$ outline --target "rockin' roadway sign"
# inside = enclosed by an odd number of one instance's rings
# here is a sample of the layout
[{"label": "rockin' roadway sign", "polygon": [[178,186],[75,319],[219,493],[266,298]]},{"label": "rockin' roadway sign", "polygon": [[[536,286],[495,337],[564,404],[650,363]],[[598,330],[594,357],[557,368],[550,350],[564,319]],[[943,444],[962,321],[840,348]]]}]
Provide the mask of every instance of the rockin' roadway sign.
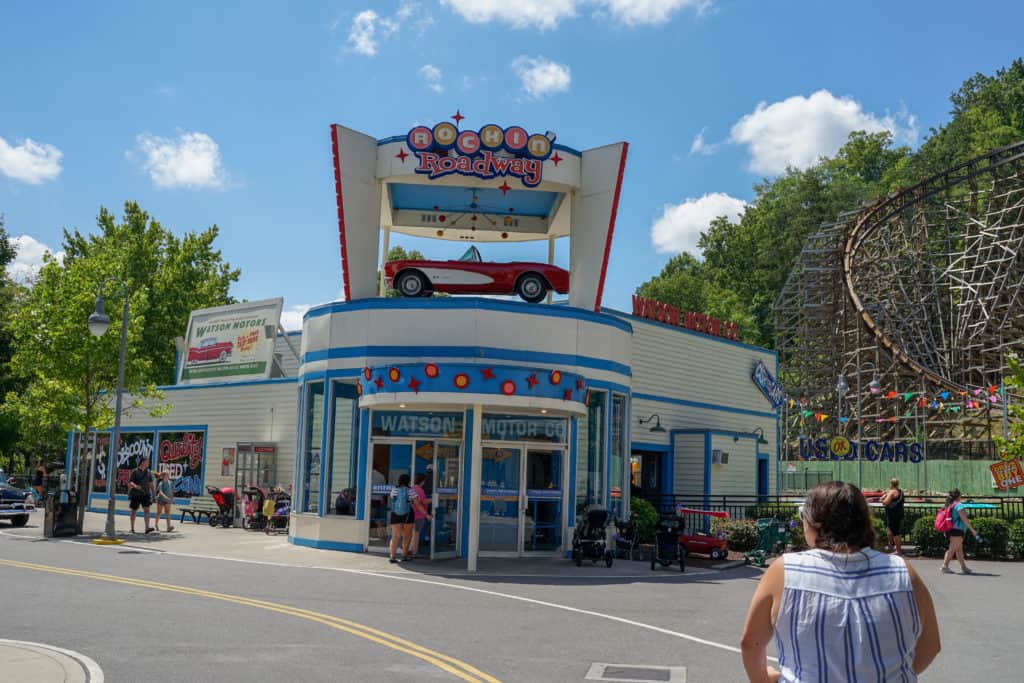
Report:
[{"label": "rockin' roadway sign", "polygon": [[543,162],[551,156],[555,134],[549,131],[545,134],[530,134],[520,126],[504,128],[494,124],[486,124],[478,130],[459,130],[453,123],[441,122],[432,127],[418,126],[407,133],[407,143],[420,162],[414,172],[427,175],[431,180],[453,174],[489,179],[507,176],[519,178],[525,187],[535,187],[541,183]]}]

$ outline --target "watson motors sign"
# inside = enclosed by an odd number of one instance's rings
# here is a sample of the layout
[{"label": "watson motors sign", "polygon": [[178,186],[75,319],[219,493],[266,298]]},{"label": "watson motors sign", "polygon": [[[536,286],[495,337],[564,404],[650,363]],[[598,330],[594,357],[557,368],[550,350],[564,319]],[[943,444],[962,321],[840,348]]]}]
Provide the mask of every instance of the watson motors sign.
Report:
[{"label": "watson motors sign", "polygon": [[738,326],[735,322],[725,321],[703,314],[690,311],[682,313],[678,307],[642,297],[634,294],[632,298],[634,316],[683,327],[690,330],[728,339],[738,341]]},{"label": "watson motors sign", "polygon": [[431,180],[454,174],[490,179],[505,176],[517,177],[527,187],[535,187],[541,183],[543,162],[552,155],[555,133],[528,134],[526,130],[517,126],[505,128],[489,123],[478,130],[460,130],[450,122],[441,122],[433,127],[417,126],[407,133],[407,143],[420,162],[415,169],[415,173],[427,175]]}]

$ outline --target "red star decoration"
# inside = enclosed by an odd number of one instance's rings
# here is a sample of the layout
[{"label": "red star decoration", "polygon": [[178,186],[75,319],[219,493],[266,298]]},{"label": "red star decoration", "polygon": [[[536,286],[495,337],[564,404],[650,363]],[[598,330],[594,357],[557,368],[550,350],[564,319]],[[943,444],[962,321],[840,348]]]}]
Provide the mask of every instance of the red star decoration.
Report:
[{"label": "red star decoration", "polygon": [[507,181],[503,181],[503,184],[497,188],[502,191],[503,195],[507,193],[511,188],[512,187],[508,186]]},{"label": "red star decoration", "polygon": [[406,159],[410,155],[402,148],[399,153],[395,155],[395,156],[401,160],[404,165],[405,158]]},{"label": "red star decoration", "polygon": [[538,382],[537,378],[536,373],[529,375],[526,380],[528,384],[530,389],[533,389]]},{"label": "red star decoration", "polygon": [[580,378],[579,377],[576,381],[576,386],[577,390],[581,390],[583,389],[584,381]]},{"label": "red star decoration", "polygon": [[572,389],[568,389],[564,391],[563,400],[569,401],[572,397]]},{"label": "red star decoration", "polygon": [[421,383],[421,382],[414,377],[411,378],[408,387],[418,394],[418,389]]},{"label": "red star decoration", "polygon": [[492,369],[492,368],[488,367],[481,370],[483,380],[493,379],[495,378],[495,374]]},{"label": "red star decoration", "polygon": [[384,385],[384,383],[381,377],[377,377],[374,381],[374,384],[377,386],[378,390],[382,389]]},{"label": "red star decoration", "polygon": [[558,153],[557,150],[554,155],[550,158],[556,167],[560,162],[562,159]]},{"label": "red star decoration", "polygon": [[455,115],[450,118],[453,118],[456,122],[457,126],[460,124],[461,120],[465,118],[460,112],[458,109]]}]

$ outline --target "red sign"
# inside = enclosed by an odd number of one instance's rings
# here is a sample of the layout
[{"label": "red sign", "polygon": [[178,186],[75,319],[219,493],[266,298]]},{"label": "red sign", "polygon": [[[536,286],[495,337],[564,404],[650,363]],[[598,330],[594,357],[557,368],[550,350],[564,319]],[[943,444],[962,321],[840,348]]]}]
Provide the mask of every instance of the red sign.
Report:
[{"label": "red sign", "polygon": [[635,295],[631,298],[633,302],[633,315],[639,317],[653,320],[664,323],[683,327],[690,330],[728,339],[738,341],[738,326],[735,322],[725,321],[700,313],[689,311],[681,314],[680,309],[671,305]]},{"label": "red sign", "polygon": [[999,490],[1005,490],[1024,486],[1024,471],[1018,458],[1007,462],[998,462],[989,466],[996,485]]}]

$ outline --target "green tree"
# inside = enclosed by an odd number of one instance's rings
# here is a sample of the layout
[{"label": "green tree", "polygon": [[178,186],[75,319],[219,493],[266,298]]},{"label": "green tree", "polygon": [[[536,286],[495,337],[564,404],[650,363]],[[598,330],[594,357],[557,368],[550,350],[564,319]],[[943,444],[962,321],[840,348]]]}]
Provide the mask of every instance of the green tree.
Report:
[{"label": "green tree", "polygon": [[[417,250],[407,250],[401,246],[397,245],[389,248],[386,261],[411,260],[426,260],[423,254]],[[396,298],[401,296],[397,291],[389,287],[386,292],[386,297],[391,298]],[[379,270],[377,274],[378,291],[382,274]]]},{"label": "green tree", "polygon": [[216,226],[178,238],[134,203],[128,202],[120,223],[103,207],[97,219],[98,233],[86,235],[65,229],[62,250],[67,254],[62,262],[47,256],[37,278],[10,322],[15,349],[11,360],[12,371],[25,382],[23,390],[7,392],[2,411],[17,417],[21,425],[21,446],[27,450],[57,454],[63,451],[65,433],[71,429],[106,428],[114,421],[108,394],[115,389],[119,350],[119,334],[123,296],[119,285],[108,284],[105,297],[112,330],[98,339],[90,335],[86,323],[101,284],[112,278],[126,285],[130,303],[125,387],[136,396],[153,396],[155,385],[173,380],[174,338],[184,332],[190,310],[232,302],[228,288],[239,276],[212,246],[217,234]]},{"label": "green tree", "polygon": [[[1009,439],[995,438],[1000,451],[1008,453],[1018,458],[1024,458],[1024,406],[1010,404],[1009,413],[1012,419],[1009,420]],[[1005,379],[1006,386],[1024,392],[1024,365],[1018,355],[1010,354],[1008,358],[1009,374]],[[1007,394],[1005,387],[1003,393],[1004,401]]]},{"label": "green tree", "polygon": [[[23,289],[8,277],[6,269],[16,256],[15,249],[5,230],[4,216],[0,213],[0,397],[20,387],[18,380],[11,370],[10,360],[13,353],[13,339],[9,323],[20,300]],[[18,423],[14,415],[0,412],[0,468],[10,472],[25,468],[25,463],[15,456],[15,449],[18,438]]]}]

